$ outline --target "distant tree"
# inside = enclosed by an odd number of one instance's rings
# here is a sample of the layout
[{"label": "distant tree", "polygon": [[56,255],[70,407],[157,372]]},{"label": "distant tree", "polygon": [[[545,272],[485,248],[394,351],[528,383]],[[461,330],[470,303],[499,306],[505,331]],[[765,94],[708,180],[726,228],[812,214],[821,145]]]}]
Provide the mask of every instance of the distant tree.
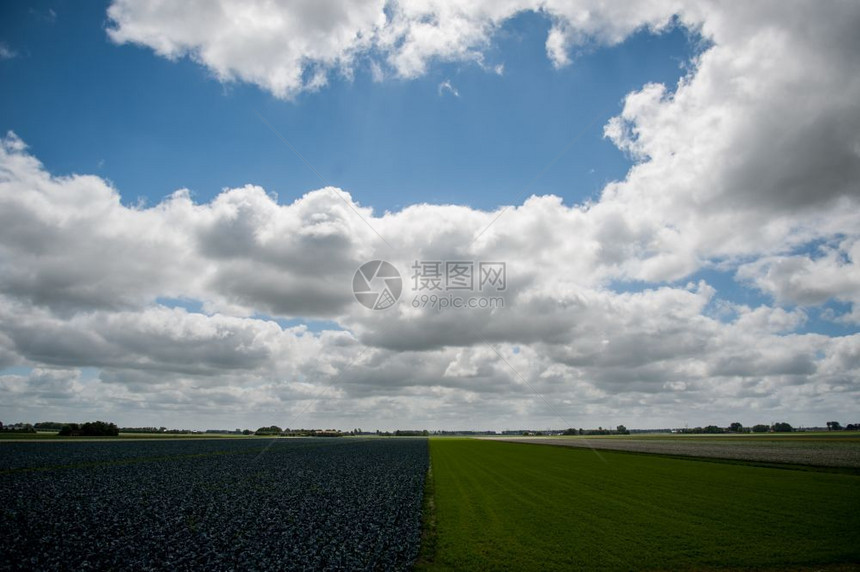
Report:
[{"label": "distant tree", "polygon": [[577,430],[573,428],[567,428],[563,433],[563,435],[577,435]]},{"label": "distant tree", "polygon": [[703,431],[705,433],[713,434],[718,433],[723,433],[723,429],[719,427],[714,425],[710,425],[706,427],[705,427]]},{"label": "distant tree", "polygon": [[828,430],[835,431],[842,430],[841,424],[837,421],[828,421],[827,424]]},{"label": "distant tree", "polygon": [[81,427],[81,433],[85,436],[119,436],[119,429],[115,424],[101,421],[96,421],[94,422],[90,422],[84,423]]},{"label": "distant tree", "polygon": [[81,436],[90,437],[119,436],[119,429],[115,424],[101,421],[94,422],[87,422],[81,425],[74,423],[70,423],[63,426],[57,434],[61,436]]},{"label": "distant tree", "polygon": [[282,429],[276,425],[265,427],[261,427],[254,433],[257,435],[278,435],[282,433]]},{"label": "distant tree", "polygon": [[58,433],[59,436],[66,436],[79,435],[80,429],[79,425],[76,423],[70,423],[63,426]]},{"label": "distant tree", "polygon": [[743,431],[743,427],[741,423],[739,422],[734,422],[730,424],[729,429],[732,432],[738,433]]},{"label": "distant tree", "polygon": [[785,422],[778,422],[773,424],[773,428],[774,432],[793,432],[793,427],[789,423]]},{"label": "distant tree", "polygon": [[769,431],[770,427],[766,425],[762,424],[757,424],[752,427],[752,432],[757,433],[764,433]]},{"label": "distant tree", "polygon": [[846,425],[845,430],[850,431],[860,430],[860,423],[856,424],[850,424]]},{"label": "distant tree", "polygon": [[250,429],[246,429],[242,431],[243,436],[244,435],[250,435],[253,433]]},{"label": "distant tree", "polygon": [[618,425],[616,429],[617,434],[625,435],[629,434],[629,432],[625,426],[623,425]]}]

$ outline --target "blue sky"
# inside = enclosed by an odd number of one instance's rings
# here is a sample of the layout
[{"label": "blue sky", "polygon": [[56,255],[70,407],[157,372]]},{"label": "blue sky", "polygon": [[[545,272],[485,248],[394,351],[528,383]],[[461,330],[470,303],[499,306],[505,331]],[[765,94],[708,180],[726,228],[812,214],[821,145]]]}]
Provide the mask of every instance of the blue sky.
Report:
[{"label": "blue sky", "polygon": [[[161,4],[147,0],[75,3],[60,0],[0,5],[0,289],[0,417],[82,420],[105,412],[122,424],[173,426],[177,415],[196,428],[299,424],[285,417],[299,413],[318,426],[477,428],[605,424],[607,417],[637,428],[784,419],[806,425],[838,417],[857,403],[860,365],[860,138],[853,6],[793,6],[648,3],[487,1],[241,2]],[[383,313],[357,305],[350,287],[356,267],[382,257],[403,270],[426,258],[505,261],[509,278],[504,307],[493,312],[413,312],[407,298]],[[792,65],[773,65],[773,53]]]},{"label": "blue sky", "polygon": [[[696,46],[682,28],[659,35],[639,32],[617,47],[584,49],[574,65],[558,71],[547,59],[543,40],[551,24],[545,16],[525,12],[504,24],[484,66],[504,65],[502,76],[473,63],[442,63],[418,79],[374,82],[367,65],[359,67],[351,81],[335,74],[327,88],[285,102],[254,86],[237,83],[222,85],[206,70],[186,59],[171,62],[133,45],[116,46],[105,34],[107,2],[5,4],[0,33],[3,42],[21,55],[0,66],[0,80],[11,87],[0,94],[4,129],[16,132],[53,173],[95,173],[112,181],[128,204],[143,198],[153,205],[178,188],[192,189],[196,201],[206,202],[226,187],[256,184],[278,194],[281,203],[289,202],[322,183],[257,117],[258,112],[302,153],[327,182],[349,191],[358,202],[382,212],[421,202],[463,204],[484,210],[519,203],[529,194],[556,194],[572,205],[597,196],[607,181],[623,178],[631,163],[613,144],[602,137],[603,124],[619,110],[626,93],[652,80],[674,86]],[[460,96],[438,89],[445,80],[455,87]],[[547,165],[567,147],[567,151],[545,172]]]}]

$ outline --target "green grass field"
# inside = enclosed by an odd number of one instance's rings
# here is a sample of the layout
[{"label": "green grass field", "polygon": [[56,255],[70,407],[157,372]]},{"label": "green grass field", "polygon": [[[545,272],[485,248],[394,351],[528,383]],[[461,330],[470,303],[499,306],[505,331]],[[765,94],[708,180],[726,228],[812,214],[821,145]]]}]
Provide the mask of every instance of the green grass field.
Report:
[{"label": "green grass field", "polygon": [[503,442],[443,438],[430,440],[434,516],[419,570],[719,569],[785,569],[860,562],[860,475],[772,468],[603,451],[598,454],[589,450]]}]

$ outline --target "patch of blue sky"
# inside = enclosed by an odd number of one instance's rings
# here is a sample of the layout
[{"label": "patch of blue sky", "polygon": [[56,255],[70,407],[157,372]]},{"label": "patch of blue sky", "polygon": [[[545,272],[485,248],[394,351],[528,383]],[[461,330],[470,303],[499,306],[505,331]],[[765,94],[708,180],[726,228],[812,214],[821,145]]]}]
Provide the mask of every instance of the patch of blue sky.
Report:
[{"label": "patch of blue sky", "polygon": [[32,372],[33,368],[29,366],[12,366],[0,369],[0,376],[19,376],[26,377]]},{"label": "patch of blue sky", "polygon": [[203,303],[197,299],[184,298],[156,297],[156,303],[167,308],[180,308],[185,310],[190,313],[196,313],[203,314]]},{"label": "patch of blue sky", "polygon": [[[343,331],[345,329],[335,321],[329,320],[318,320],[302,318],[289,318],[275,317],[264,314],[257,313],[251,316],[251,318],[260,320],[269,321],[276,323],[283,329],[288,329],[300,326],[305,326],[309,332],[316,334],[329,330]],[[180,308],[185,310],[190,313],[205,314],[202,302],[198,300],[182,298],[174,298],[160,297],[155,300],[159,305],[170,308]]]},{"label": "patch of blue sky", "polygon": [[308,332],[318,334],[324,331],[346,331],[343,327],[335,321],[329,320],[317,320],[301,318],[278,318],[260,314],[252,316],[257,319],[275,322],[284,330],[301,326],[305,326]]},{"label": "patch of blue sky", "polygon": [[821,305],[805,308],[808,318],[801,327],[797,329],[797,333],[815,333],[833,337],[854,335],[860,333],[860,324],[854,323],[845,319],[851,312],[851,303],[831,299]]},{"label": "patch of blue sky", "polygon": [[[631,161],[602,136],[603,124],[620,110],[625,94],[655,80],[673,88],[699,46],[682,28],[655,35],[643,30],[616,46],[581,49],[569,66],[555,70],[546,55],[544,42],[550,23],[542,14],[524,13],[506,23],[497,33],[482,66],[475,63],[434,64],[426,76],[412,80],[391,78],[375,83],[368,67],[374,53],[360,60],[353,80],[331,73],[328,86],[290,101],[279,100],[254,86],[239,83],[221,84],[205,69],[186,58],[170,61],[134,45],[113,46],[104,31],[107,2],[74,4],[48,1],[3,5],[0,34],[4,42],[21,55],[0,65],[0,82],[17,88],[0,91],[0,131],[14,130],[53,174],[92,173],[109,179],[121,193],[124,204],[156,204],[179,188],[189,188],[196,202],[208,202],[223,189],[257,183],[286,204],[324,183],[261,122],[258,112],[298,149],[328,184],[344,188],[361,204],[374,207],[378,213],[422,202],[463,204],[486,210],[520,202],[529,194],[557,194],[571,205],[596,197],[607,182],[625,177]],[[531,182],[567,146],[567,151],[535,181]],[[33,15],[50,10],[57,16],[51,20]],[[447,80],[458,95],[438,87]],[[503,64],[501,75],[492,70]]]}]

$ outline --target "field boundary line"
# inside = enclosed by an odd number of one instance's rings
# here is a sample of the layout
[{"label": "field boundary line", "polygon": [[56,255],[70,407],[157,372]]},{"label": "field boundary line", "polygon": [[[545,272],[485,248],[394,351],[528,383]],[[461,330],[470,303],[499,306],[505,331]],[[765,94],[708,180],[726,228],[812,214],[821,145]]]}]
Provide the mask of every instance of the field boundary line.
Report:
[{"label": "field boundary line", "polygon": [[428,468],[425,478],[422,502],[422,528],[419,554],[413,566],[413,570],[420,570],[435,563],[438,537],[435,497],[435,486],[432,462],[432,457],[429,453],[430,442],[428,438],[428,453],[429,459]]}]

